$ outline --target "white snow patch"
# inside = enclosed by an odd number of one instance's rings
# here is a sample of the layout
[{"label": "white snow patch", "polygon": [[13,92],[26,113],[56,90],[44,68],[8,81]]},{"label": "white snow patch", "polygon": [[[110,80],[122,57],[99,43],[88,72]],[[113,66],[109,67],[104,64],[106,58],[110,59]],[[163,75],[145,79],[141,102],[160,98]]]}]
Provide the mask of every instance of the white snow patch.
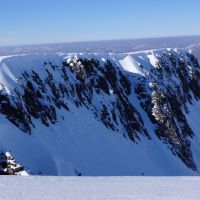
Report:
[{"label": "white snow patch", "polygon": [[150,59],[149,60],[153,67],[154,66],[157,64],[158,60],[153,53],[150,54],[146,56]]},{"label": "white snow patch", "polygon": [[124,59],[120,60],[119,61],[121,65],[124,70],[129,72],[139,74],[143,76],[144,76],[144,73],[142,69],[139,65],[139,63],[138,63],[133,59],[131,55],[127,55]]}]

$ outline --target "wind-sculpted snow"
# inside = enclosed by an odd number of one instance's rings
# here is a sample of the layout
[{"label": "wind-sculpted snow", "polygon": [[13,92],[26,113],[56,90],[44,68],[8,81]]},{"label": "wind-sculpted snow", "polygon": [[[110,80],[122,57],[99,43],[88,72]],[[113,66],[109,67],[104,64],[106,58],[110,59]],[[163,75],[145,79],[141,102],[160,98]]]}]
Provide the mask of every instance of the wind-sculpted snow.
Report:
[{"label": "wind-sculpted snow", "polygon": [[106,200],[131,200],[135,199],[140,200],[154,199],[159,200],[196,200],[200,198],[200,193],[199,189],[200,179],[199,177],[132,177],[53,177],[55,176],[40,177],[36,176],[32,177],[26,177],[6,176],[1,178],[1,198],[4,200],[13,200],[17,199],[24,200],[37,200],[42,198],[44,200],[58,200],[62,199],[69,200],[87,200],[85,199]]},{"label": "wind-sculpted snow", "polygon": [[[41,54],[14,56],[1,59],[0,70],[0,113],[19,129],[31,137],[39,122],[44,125],[44,130],[49,130],[61,120],[65,122],[66,126],[70,126],[70,120],[66,119],[62,113],[73,113],[72,105],[78,110],[85,109],[92,114],[97,123],[101,123],[111,132],[122,135],[132,141],[132,145],[137,145],[142,141],[147,140],[153,142],[155,135],[171,151],[172,155],[177,157],[189,168],[195,171],[199,170],[191,149],[191,142],[195,134],[187,120],[186,116],[189,111],[188,105],[194,100],[199,100],[200,96],[200,68],[196,58],[186,50],[161,49],[152,51],[124,54]],[[87,132],[91,132],[90,127],[84,127]],[[151,122],[150,128],[146,118]]]}]

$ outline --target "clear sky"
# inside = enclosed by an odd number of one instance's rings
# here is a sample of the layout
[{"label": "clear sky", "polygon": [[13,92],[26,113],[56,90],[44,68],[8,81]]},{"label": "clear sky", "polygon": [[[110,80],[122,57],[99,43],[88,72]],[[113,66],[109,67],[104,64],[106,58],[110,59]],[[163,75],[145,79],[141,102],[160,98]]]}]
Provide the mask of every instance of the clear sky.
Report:
[{"label": "clear sky", "polygon": [[64,42],[83,41],[101,40],[156,37],[184,35],[196,35],[200,34],[200,0],[0,0],[0,46],[30,44]]}]

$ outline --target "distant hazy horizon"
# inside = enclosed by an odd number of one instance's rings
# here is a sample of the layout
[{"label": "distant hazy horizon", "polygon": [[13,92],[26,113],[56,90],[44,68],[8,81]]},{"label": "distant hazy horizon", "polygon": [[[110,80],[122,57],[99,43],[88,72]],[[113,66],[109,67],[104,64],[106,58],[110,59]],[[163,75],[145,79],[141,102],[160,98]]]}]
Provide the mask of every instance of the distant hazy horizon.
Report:
[{"label": "distant hazy horizon", "polygon": [[0,48],[10,48],[19,47],[36,46],[52,45],[56,45],[73,44],[78,44],[95,43],[111,42],[128,41],[138,41],[151,40],[164,39],[181,38],[186,38],[199,37],[200,39],[200,34],[195,34],[197,35],[175,35],[155,37],[151,37],[133,38],[126,38],[112,39],[88,40],[74,41],[66,42],[68,41],[56,42],[49,42],[33,43],[21,44],[1,45],[0,43]]},{"label": "distant hazy horizon", "polygon": [[[140,51],[152,49],[165,48],[185,48],[193,46],[199,46],[200,42],[200,35],[196,36],[192,36],[170,37],[148,38],[140,39],[136,39],[114,40],[94,41],[80,42],[62,43],[38,44],[30,45],[14,46],[0,47],[0,56],[13,55],[19,54],[44,53],[60,53],[58,52],[67,53],[92,53],[90,52],[97,53],[120,53]],[[199,58],[199,54],[195,55]]]}]

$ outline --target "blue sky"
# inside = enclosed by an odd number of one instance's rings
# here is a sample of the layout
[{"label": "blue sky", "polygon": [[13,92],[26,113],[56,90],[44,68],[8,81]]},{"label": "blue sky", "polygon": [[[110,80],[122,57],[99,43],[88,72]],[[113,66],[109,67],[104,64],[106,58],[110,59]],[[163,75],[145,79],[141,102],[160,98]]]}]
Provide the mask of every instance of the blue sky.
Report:
[{"label": "blue sky", "polygon": [[4,0],[0,1],[0,46],[30,44],[64,42],[102,40],[119,39],[140,38],[187,35],[196,35],[200,34],[200,28],[199,24],[200,14],[200,0]]}]

